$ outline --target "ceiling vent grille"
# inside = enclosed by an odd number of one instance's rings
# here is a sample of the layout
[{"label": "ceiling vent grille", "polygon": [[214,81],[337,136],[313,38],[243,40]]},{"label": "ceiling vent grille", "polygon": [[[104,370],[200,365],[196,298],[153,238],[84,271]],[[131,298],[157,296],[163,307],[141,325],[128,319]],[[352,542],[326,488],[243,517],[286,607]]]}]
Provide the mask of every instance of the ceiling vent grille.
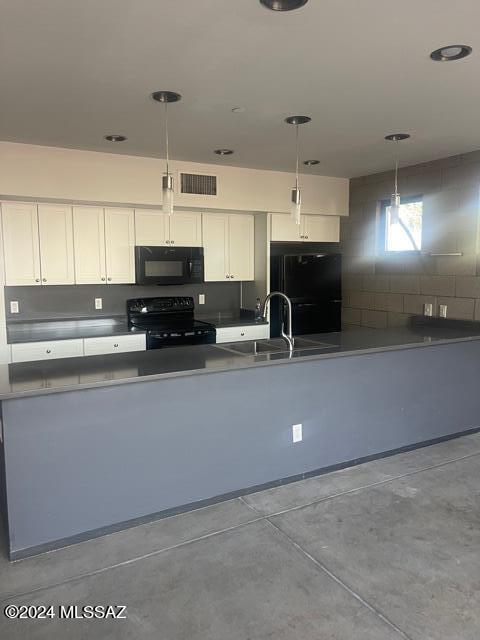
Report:
[{"label": "ceiling vent grille", "polygon": [[217,176],[196,174],[180,173],[181,181],[181,193],[186,194],[190,194],[214,196],[217,196]]}]

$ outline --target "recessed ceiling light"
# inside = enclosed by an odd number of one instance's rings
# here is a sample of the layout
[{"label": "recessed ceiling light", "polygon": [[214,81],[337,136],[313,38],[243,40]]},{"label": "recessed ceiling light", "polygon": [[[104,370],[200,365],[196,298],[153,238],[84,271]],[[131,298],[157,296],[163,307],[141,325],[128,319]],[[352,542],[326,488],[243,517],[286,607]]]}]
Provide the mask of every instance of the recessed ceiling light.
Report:
[{"label": "recessed ceiling light", "polygon": [[234,113],[242,113],[246,111],[246,107],[242,107],[242,106],[240,107],[235,107],[230,110]]},{"label": "recessed ceiling light", "polygon": [[235,152],[233,150],[224,148],[222,149],[218,149],[214,150],[214,153],[221,156],[230,155],[231,155]]},{"label": "recessed ceiling light", "polygon": [[122,142],[127,140],[126,136],[115,134],[111,134],[104,136],[104,139],[110,142]]},{"label": "recessed ceiling light", "polygon": [[269,9],[276,11],[289,11],[297,9],[305,5],[308,0],[260,0],[260,3]]},{"label": "recessed ceiling light", "polygon": [[385,140],[394,141],[399,141],[404,140],[410,138],[410,134],[402,133],[396,133],[394,134],[390,134],[386,136],[385,135]]},{"label": "recessed ceiling light", "polygon": [[303,164],[307,166],[312,166],[320,164],[320,161],[318,160],[312,159],[314,160],[307,160],[303,161]]},{"label": "recessed ceiling light", "polygon": [[162,90],[154,92],[150,96],[156,101],[163,103],[168,103],[180,101],[182,97],[181,95],[175,92],[169,91]]},{"label": "recessed ceiling light", "polygon": [[468,56],[472,53],[472,47],[465,45],[450,45],[438,49],[434,51],[430,54],[431,59],[438,61],[453,61],[461,59]]}]

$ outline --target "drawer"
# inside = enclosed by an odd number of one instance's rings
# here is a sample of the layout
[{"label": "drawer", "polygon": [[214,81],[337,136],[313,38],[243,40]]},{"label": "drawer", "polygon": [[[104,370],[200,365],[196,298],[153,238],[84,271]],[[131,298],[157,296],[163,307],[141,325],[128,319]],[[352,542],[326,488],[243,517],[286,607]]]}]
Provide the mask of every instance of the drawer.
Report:
[{"label": "drawer", "polygon": [[140,335],[136,334],[137,335],[128,335],[112,337],[89,338],[84,340],[84,351],[85,355],[92,355],[118,353],[122,352],[141,351],[146,349],[146,337],[144,334]]},{"label": "drawer", "polygon": [[268,324],[263,324],[259,325],[255,325],[243,326],[216,328],[216,342],[220,343],[236,341],[255,340],[269,338],[270,336],[270,329]]},{"label": "drawer", "polygon": [[71,357],[83,356],[83,339],[75,339],[73,340],[64,340],[44,342],[36,342],[16,344],[11,344],[12,354],[12,362],[21,362]]}]

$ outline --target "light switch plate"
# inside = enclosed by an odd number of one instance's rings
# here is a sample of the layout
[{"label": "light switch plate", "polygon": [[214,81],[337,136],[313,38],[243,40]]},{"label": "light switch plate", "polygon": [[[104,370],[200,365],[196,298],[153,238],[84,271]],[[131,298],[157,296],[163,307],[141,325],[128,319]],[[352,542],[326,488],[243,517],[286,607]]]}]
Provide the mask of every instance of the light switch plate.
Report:
[{"label": "light switch plate", "polygon": [[447,316],[447,305],[442,304],[440,305],[439,306],[439,316],[443,318],[446,318]]},{"label": "light switch plate", "polygon": [[424,303],[424,316],[429,316],[429,317],[433,316],[433,304],[431,303]]},{"label": "light switch plate", "polygon": [[18,301],[11,301],[10,304],[10,311],[12,314],[16,314],[19,313],[19,305]]},{"label": "light switch plate", "polygon": [[198,304],[201,305],[205,304],[205,294],[199,294],[198,299]]},{"label": "light switch plate", "polygon": [[292,439],[293,443],[297,443],[302,441],[303,437],[302,430],[302,423],[298,424],[292,425]]},{"label": "light switch plate", "polygon": [[95,298],[95,309],[97,310],[101,310],[103,307],[103,299],[101,298]]}]

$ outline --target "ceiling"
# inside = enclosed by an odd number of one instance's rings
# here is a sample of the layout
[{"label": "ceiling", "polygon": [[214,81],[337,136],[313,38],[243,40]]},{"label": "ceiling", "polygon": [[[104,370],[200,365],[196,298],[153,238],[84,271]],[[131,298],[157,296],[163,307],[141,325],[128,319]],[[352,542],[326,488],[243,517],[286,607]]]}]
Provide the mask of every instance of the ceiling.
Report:
[{"label": "ceiling", "polygon": [[[162,106],[150,99],[150,93],[161,88],[182,93],[182,102],[170,105],[171,147],[175,159],[282,170],[294,168],[294,128],[282,121],[289,114],[310,114],[312,121],[301,129],[302,159],[319,158],[321,164],[305,172],[350,177],[390,169],[395,149],[382,138],[389,133],[406,130],[413,137],[400,145],[401,164],[411,164],[480,149],[480,4],[479,0],[312,0],[301,9],[285,13],[268,11],[256,0],[87,0],[76,2],[57,0],[0,0],[0,140],[158,157],[163,157]],[[473,55],[457,62],[440,63],[429,60],[429,52],[441,46],[459,43],[473,46]],[[116,132],[128,136],[126,143],[107,143],[102,136]],[[212,152],[218,147],[231,147],[236,154],[221,159]],[[232,113],[232,107],[245,107],[244,113]]]}]

